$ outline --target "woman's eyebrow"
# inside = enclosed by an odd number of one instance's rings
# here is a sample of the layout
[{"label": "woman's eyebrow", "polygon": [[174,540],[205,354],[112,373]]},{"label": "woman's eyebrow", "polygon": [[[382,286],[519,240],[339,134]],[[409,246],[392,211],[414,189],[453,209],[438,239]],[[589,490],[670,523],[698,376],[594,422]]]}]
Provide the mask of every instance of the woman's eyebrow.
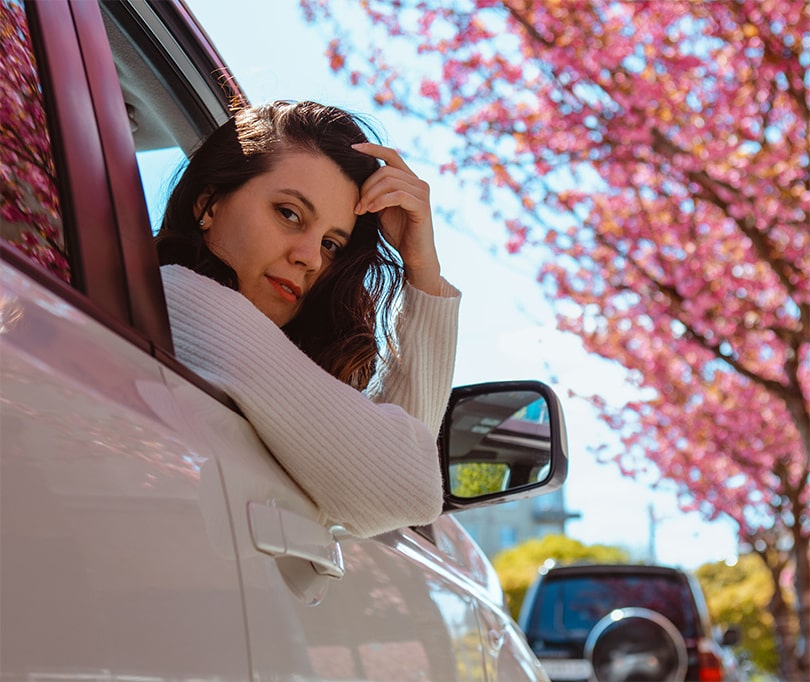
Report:
[{"label": "woman's eyebrow", "polygon": [[313,216],[317,218],[318,214],[316,209],[313,203],[303,194],[299,190],[295,189],[280,189],[279,191],[294,197],[298,199]]},{"label": "woman's eyebrow", "polygon": [[333,228],[334,233],[338,236],[342,237],[347,242],[347,244],[350,239],[351,235],[352,234],[340,228]]},{"label": "woman's eyebrow", "polygon": [[[280,189],[279,191],[294,197],[298,199],[313,216],[313,217],[317,219],[318,213],[313,203],[303,194],[297,189],[288,188],[286,189]],[[350,232],[338,227],[333,228],[334,233],[343,238],[348,242],[351,236],[351,232]]]}]

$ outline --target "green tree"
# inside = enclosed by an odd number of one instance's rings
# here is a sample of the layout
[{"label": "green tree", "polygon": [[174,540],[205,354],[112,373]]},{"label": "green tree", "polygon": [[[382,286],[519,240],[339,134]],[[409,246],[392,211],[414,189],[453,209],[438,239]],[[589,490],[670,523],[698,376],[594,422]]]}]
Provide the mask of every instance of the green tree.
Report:
[{"label": "green tree", "polygon": [[601,544],[587,545],[563,535],[548,535],[540,539],[531,539],[501,552],[493,558],[493,564],[498,575],[512,616],[517,619],[527,590],[537,577],[539,569],[549,561],[559,564],[567,564],[589,561],[603,563],[626,563],[630,561],[629,554],[620,548]]},{"label": "green tree", "polygon": [[723,562],[705,564],[697,569],[696,574],[703,590],[713,621],[719,625],[738,625],[741,630],[740,648],[744,650],[753,664],[762,672],[777,673],[779,669],[779,658],[774,632],[774,620],[768,606],[775,593],[771,573],[760,557],[754,553],[741,556],[735,565],[730,566]]},{"label": "green tree", "polygon": [[459,464],[450,467],[451,489],[454,495],[464,498],[469,498],[505,490],[506,477],[509,472],[509,466],[503,463],[472,462]]}]

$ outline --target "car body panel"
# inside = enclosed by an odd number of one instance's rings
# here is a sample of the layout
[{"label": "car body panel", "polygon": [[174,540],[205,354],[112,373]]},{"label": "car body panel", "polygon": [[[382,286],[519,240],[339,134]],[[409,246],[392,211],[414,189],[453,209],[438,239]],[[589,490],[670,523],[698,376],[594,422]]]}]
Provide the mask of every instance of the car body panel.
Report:
[{"label": "car body panel", "polygon": [[204,502],[215,511],[204,514],[199,472],[206,462],[175,430],[160,367],[154,359],[4,264],[0,268],[0,314],[2,321],[2,409],[0,413],[0,489],[3,680],[35,679],[68,674],[75,679],[97,679],[103,670],[146,678],[175,678],[216,674],[225,679],[244,679],[249,674],[239,580],[235,564],[211,544],[205,516],[228,519],[222,485],[212,485]]},{"label": "car body panel", "polygon": [[[322,523],[318,511],[265,450],[246,420],[105,328],[3,263],[0,287],[2,294],[3,388],[1,476],[2,547],[4,679],[19,679],[72,672],[90,678],[103,669],[119,676],[187,676],[207,671],[234,679],[244,679],[248,659],[254,673],[274,679],[326,679],[336,665],[353,679],[545,679],[539,665],[503,608],[503,595],[487,559],[453,518],[443,517],[430,528],[448,555],[417,530],[403,529],[367,541],[339,534],[347,574],[340,580],[317,575],[307,561],[294,557],[271,557],[257,550],[251,532],[247,503],[274,505],[313,523]],[[56,549],[58,560],[42,560]]]}]

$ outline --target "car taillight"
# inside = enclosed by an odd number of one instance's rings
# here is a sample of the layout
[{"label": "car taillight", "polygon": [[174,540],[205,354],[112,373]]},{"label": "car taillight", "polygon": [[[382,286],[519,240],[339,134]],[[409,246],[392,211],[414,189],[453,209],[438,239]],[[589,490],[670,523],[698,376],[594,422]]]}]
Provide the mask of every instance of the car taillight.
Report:
[{"label": "car taillight", "polygon": [[712,649],[710,641],[702,638],[698,643],[698,678],[699,682],[723,682],[724,678],[722,661],[720,659]]}]

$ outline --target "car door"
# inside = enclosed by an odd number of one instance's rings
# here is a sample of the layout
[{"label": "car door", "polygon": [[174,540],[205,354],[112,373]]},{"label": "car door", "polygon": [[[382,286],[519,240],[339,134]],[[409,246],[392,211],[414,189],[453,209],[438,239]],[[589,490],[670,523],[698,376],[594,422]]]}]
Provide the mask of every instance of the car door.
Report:
[{"label": "car door", "polygon": [[[134,160],[122,100],[108,100],[97,87],[105,69],[113,68],[97,6],[55,0],[40,5],[2,1],[2,178],[0,294],[0,391],[0,633],[3,679],[247,679],[250,673],[239,578],[231,551],[211,541],[209,518],[227,524],[228,512],[221,480],[203,481],[209,458],[184,437],[164,381],[163,367],[153,356],[144,329],[160,333],[152,318],[128,304],[128,286],[138,285],[148,300],[155,278],[140,274],[138,241],[121,244],[121,228],[147,216],[141,195],[119,196],[121,188],[138,176],[136,166],[110,166],[111,159],[127,151]],[[127,136],[116,135],[115,116],[124,123]]]}]

